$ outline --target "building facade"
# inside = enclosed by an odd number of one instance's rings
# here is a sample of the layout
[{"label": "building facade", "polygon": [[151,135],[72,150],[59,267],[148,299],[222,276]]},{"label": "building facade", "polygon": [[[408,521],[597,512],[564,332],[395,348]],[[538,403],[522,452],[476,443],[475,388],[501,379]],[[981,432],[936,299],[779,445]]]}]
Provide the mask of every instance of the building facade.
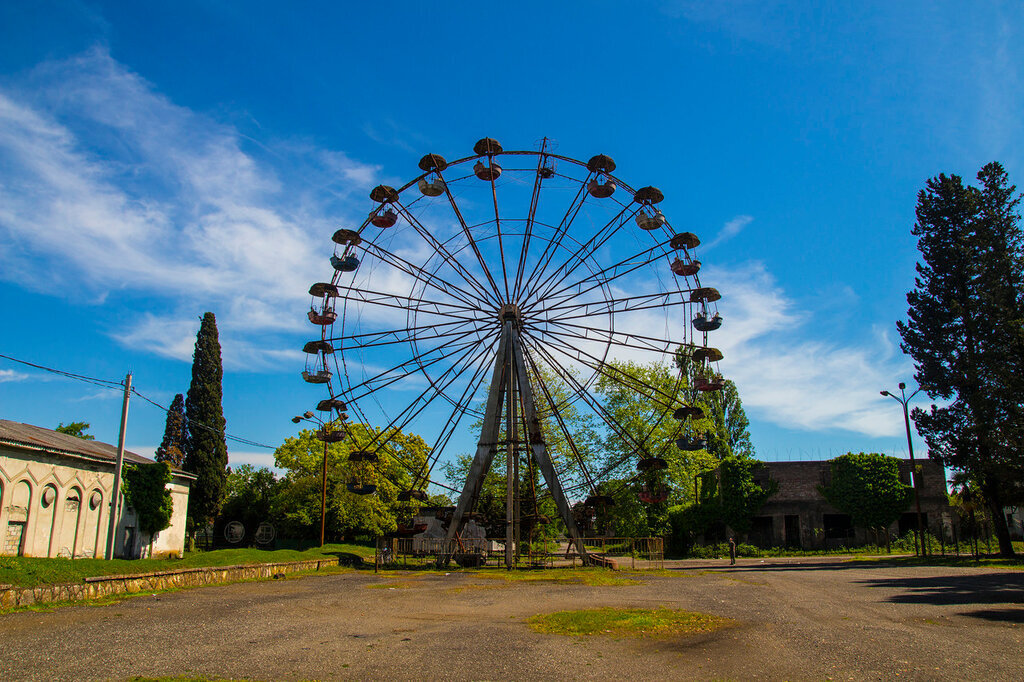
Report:
[{"label": "building facade", "polygon": [[[802,462],[765,462],[757,477],[763,481],[769,478],[777,482],[778,490],[765,504],[754,519],[749,541],[764,547],[788,547],[813,549],[864,544],[876,541],[872,530],[853,527],[849,516],[832,507],[825,499],[818,487],[829,484],[831,469],[830,461],[806,461]],[[948,502],[945,469],[931,459],[915,460],[919,469],[920,501],[924,526],[937,537],[941,528],[947,538],[952,536],[954,516]],[[891,536],[904,535],[918,527],[913,500],[907,512],[888,529]],[[905,484],[912,484],[910,460],[899,460],[900,476]]]},{"label": "building facade", "polygon": [[[38,427],[0,419],[0,554],[40,557],[104,557],[107,542],[117,449],[113,445],[79,438]],[[120,503],[119,521],[115,531],[114,556],[130,558],[181,555],[184,549],[186,516],[190,486],[195,476],[179,470],[173,470],[169,485],[173,504],[171,525],[151,539],[138,531],[134,511]],[[151,463],[150,459],[125,450],[124,464]]]}]

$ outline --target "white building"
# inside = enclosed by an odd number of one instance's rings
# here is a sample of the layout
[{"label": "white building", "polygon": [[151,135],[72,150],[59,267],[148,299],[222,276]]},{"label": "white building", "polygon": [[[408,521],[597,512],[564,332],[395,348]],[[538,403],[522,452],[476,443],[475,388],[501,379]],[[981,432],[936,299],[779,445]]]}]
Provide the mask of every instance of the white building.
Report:
[{"label": "white building", "polygon": [[[117,448],[112,445],[92,440],[86,440],[47,429],[0,419],[0,554],[40,557],[104,557],[106,545]],[[156,534],[155,538],[144,537],[137,531],[134,511],[122,505],[115,537],[114,556],[134,558],[151,553],[155,557],[183,554],[186,514],[190,487],[195,475],[174,469],[168,488],[172,495],[173,509],[170,527]],[[125,450],[124,463],[152,463],[150,459]]]}]

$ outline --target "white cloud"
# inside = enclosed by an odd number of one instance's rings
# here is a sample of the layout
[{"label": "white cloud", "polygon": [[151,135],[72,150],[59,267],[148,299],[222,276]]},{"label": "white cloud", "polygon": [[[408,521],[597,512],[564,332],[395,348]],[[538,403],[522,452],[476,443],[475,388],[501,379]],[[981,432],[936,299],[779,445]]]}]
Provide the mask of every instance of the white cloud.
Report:
[{"label": "white cloud", "polygon": [[271,357],[250,341],[252,331],[291,332],[303,330],[301,308],[309,283],[329,276],[330,227],[348,218],[336,206],[357,189],[361,194],[377,175],[377,167],[357,162],[342,153],[291,141],[262,147],[252,144],[233,127],[174,104],[99,48],[74,59],[41,65],[21,87],[0,88],[0,247],[4,278],[32,288],[102,301],[112,291],[126,289],[160,300],[159,313],[141,312],[134,326],[113,335],[123,343],[184,360],[190,359],[197,316],[207,309],[216,312],[226,361],[240,367],[265,364]]},{"label": "white cloud", "polygon": [[753,217],[748,215],[739,215],[726,222],[717,236],[708,244],[704,247],[703,251],[705,252],[722,243],[731,239],[741,232],[743,229],[753,221]]},{"label": "white cloud", "polygon": [[9,370],[0,370],[0,383],[16,382],[23,381],[29,378],[29,375],[18,371],[7,369]]},{"label": "white cloud", "polygon": [[229,459],[228,466],[235,467],[245,464],[251,464],[256,467],[265,467],[273,469],[280,474],[284,471],[276,468],[274,455],[273,451],[268,450],[256,452],[242,452],[230,450],[229,444]]},{"label": "white cloud", "polygon": [[903,427],[901,415],[878,392],[911,371],[909,360],[894,352],[894,344],[880,328],[866,341],[817,340],[828,330],[814,329],[812,311],[801,310],[759,262],[738,270],[709,267],[705,271],[707,280],[714,282],[724,295],[719,307],[725,318],[724,326],[713,334],[711,342],[723,350],[722,371],[736,382],[746,409],[760,417],[784,427],[816,431],[837,428],[872,436],[899,436]]}]

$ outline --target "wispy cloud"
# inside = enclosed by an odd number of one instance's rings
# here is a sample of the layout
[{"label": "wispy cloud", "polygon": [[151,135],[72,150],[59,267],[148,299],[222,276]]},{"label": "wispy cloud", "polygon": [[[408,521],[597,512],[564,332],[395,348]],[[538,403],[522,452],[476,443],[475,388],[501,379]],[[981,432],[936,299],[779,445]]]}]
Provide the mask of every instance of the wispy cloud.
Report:
[{"label": "wispy cloud", "polygon": [[784,427],[817,431],[837,428],[870,436],[897,436],[904,426],[890,404],[879,398],[878,391],[893,383],[893,377],[908,376],[911,369],[908,359],[895,353],[893,343],[882,329],[866,340],[822,341],[820,330],[814,330],[814,311],[804,309],[783,290],[761,263],[753,263],[738,271],[707,267],[706,280],[714,282],[724,292],[719,307],[725,317],[725,325],[713,335],[712,343],[724,351],[723,372],[736,383],[746,408],[762,418]]},{"label": "wispy cloud", "polygon": [[1,276],[24,286],[100,301],[111,290],[130,289],[160,301],[160,313],[140,312],[134,327],[114,335],[120,342],[184,360],[190,358],[197,316],[208,309],[216,312],[227,362],[246,367],[259,348],[242,342],[254,331],[290,333],[302,329],[301,306],[309,283],[328,275],[329,234],[349,217],[340,205],[347,197],[373,183],[379,168],[353,160],[341,151],[319,149],[298,141],[253,145],[233,127],[175,104],[98,48],[76,58],[40,66],[22,83],[0,89],[0,161],[6,170],[0,186],[0,254],[6,262]]},{"label": "wispy cloud", "polygon": [[16,382],[23,381],[29,378],[29,375],[15,370],[5,369],[7,370],[0,370],[0,383]]},{"label": "wispy cloud", "polygon": [[748,215],[739,215],[726,222],[718,234],[711,242],[704,246],[703,251],[707,251],[713,248],[719,244],[727,241],[739,234],[743,229],[753,221],[753,217]]}]

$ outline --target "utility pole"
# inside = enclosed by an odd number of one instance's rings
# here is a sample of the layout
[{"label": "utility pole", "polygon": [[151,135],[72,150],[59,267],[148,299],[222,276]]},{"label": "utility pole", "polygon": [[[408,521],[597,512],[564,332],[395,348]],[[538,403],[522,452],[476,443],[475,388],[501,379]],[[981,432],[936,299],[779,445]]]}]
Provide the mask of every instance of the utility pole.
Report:
[{"label": "utility pole", "polygon": [[120,494],[127,421],[128,407],[132,383],[132,375],[129,371],[123,383],[124,389],[120,429],[115,467],[113,491],[110,502],[110,512],[105,557],[108,560],[112,559],[115,543],[115,536],[120,508]]}]

